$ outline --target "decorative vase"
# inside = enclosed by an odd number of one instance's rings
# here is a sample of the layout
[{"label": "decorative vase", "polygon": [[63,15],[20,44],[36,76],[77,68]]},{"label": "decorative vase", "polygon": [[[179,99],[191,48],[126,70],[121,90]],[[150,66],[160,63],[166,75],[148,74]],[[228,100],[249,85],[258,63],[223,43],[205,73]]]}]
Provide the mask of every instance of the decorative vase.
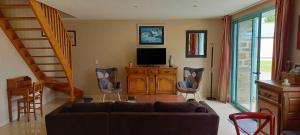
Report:
[{"label": "decorative vase", "polygon": [[133,64],[131,60],[129,63],[129,66],[130,68],[133,67]]},{"label": "decorative vase", "polygon": [[169,67],[173,67],[173,62],[172,55],[169,56],[169,62],[168,60],[169,64]]}]

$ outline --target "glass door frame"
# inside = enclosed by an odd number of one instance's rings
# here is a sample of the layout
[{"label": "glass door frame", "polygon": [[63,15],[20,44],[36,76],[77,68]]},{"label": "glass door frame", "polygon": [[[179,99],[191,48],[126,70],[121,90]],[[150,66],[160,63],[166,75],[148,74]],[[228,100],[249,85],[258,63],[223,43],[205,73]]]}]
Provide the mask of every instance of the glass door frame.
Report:
[{"label": "glass door frame", "polygon": [[[239,40],[238,38],[239,32],[239,28],[238,26],[240,22],[243,22],[252,19],[252,35],[251,56],[251,82],[252,82],[259,79],[260,67],[260,51],[261,39],[260,41],[261,35],[261,30],[262,14],[265,12],[276,9],[275,8],[275,6],[272,6],[265,9],[257,11],[257,12],[235,19],[232,21],[231,36],[231,64],[230,69],[231,67],[230,78],[230,100],[231,104],[237,108],[239,110],[244,112],[249,110],[241,105],[237,102],[237,81],[238,77],[237,76],[238,70],[237,66],[238,60],[238,44]],[[258,101],[257,88],[252,86],[251,85],[250,92],[250,109],[252,108],[252,104],[251,103],[253,95],[253,93],[256,93],[256,106],[255,111],[257,111],[257,104],[258,106],[257,99]],[[258,33],[255,33],[255,18],[258,18]],[[255,67],[257,72],[253,72],[253,67]],[[252,61],[256,59],[257,60],[255,63]],[[253,53],[253,52],[257,52],[258,53]],[[257,45],[253,45],[256,44],[257,42]]]}]

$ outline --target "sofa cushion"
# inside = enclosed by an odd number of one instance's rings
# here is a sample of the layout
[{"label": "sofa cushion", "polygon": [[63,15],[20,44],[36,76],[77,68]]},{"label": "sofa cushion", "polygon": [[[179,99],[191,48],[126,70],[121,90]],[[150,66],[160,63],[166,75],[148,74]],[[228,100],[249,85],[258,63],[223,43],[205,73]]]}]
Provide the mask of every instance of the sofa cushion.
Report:
[{"label": "sofa cushion", "polygon": [[151,103],[137,103],[121,102],[115,102],[112,106],[112,112],[153,112],[153,104]]},{"label": "sofa cushion", "polygon": [[205,106],[202,105],[196,102],[190,102],[174,103],[157,102],[155,102],[154,107],[155,112],[207,112]]},{"label": "sofa cushion", "polygon": [[107,102],[105,103],[77,103],[71,104],[73,105],[69,108],[69,112],[110,112],[111,110],[111,105],[112,103]]}]

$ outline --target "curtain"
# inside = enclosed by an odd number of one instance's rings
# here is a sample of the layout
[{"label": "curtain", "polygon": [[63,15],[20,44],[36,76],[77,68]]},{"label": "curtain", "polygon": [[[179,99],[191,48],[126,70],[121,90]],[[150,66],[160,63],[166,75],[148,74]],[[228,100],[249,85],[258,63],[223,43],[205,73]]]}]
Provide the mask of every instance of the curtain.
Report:
[{"label": "curtain", "polygon": [[276,0],[276,12],[275,17],[276,15],[275,27],[274,44],[273,51],[273,55],[272,74],[272,80],[280,80],[281,78],[281,74],[284,70],[288,55],[289,42],[291,21],[292,10],[292,0]]},{"label": "curtain", "polygon": [[224,43],[222,47],[220,61],[219,80],[218,88],[219,94],[219,100],[223,102],[228,102],[229,96],[229,92],[230,74],[230,55],[231,37],[231,23],[232,17],[230,16],[225,16],[224,19],[224,37],[223,41]]}]

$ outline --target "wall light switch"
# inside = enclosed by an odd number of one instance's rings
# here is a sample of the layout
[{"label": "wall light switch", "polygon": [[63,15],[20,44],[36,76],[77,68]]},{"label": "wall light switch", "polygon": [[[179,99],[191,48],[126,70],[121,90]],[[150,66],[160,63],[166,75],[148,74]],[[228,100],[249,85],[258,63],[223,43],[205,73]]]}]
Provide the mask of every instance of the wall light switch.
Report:
[{"label": "wall light switch", "polygon": [[95,62],[96,65],[100,64],[99,63],[98,59],[96,59]]}]

